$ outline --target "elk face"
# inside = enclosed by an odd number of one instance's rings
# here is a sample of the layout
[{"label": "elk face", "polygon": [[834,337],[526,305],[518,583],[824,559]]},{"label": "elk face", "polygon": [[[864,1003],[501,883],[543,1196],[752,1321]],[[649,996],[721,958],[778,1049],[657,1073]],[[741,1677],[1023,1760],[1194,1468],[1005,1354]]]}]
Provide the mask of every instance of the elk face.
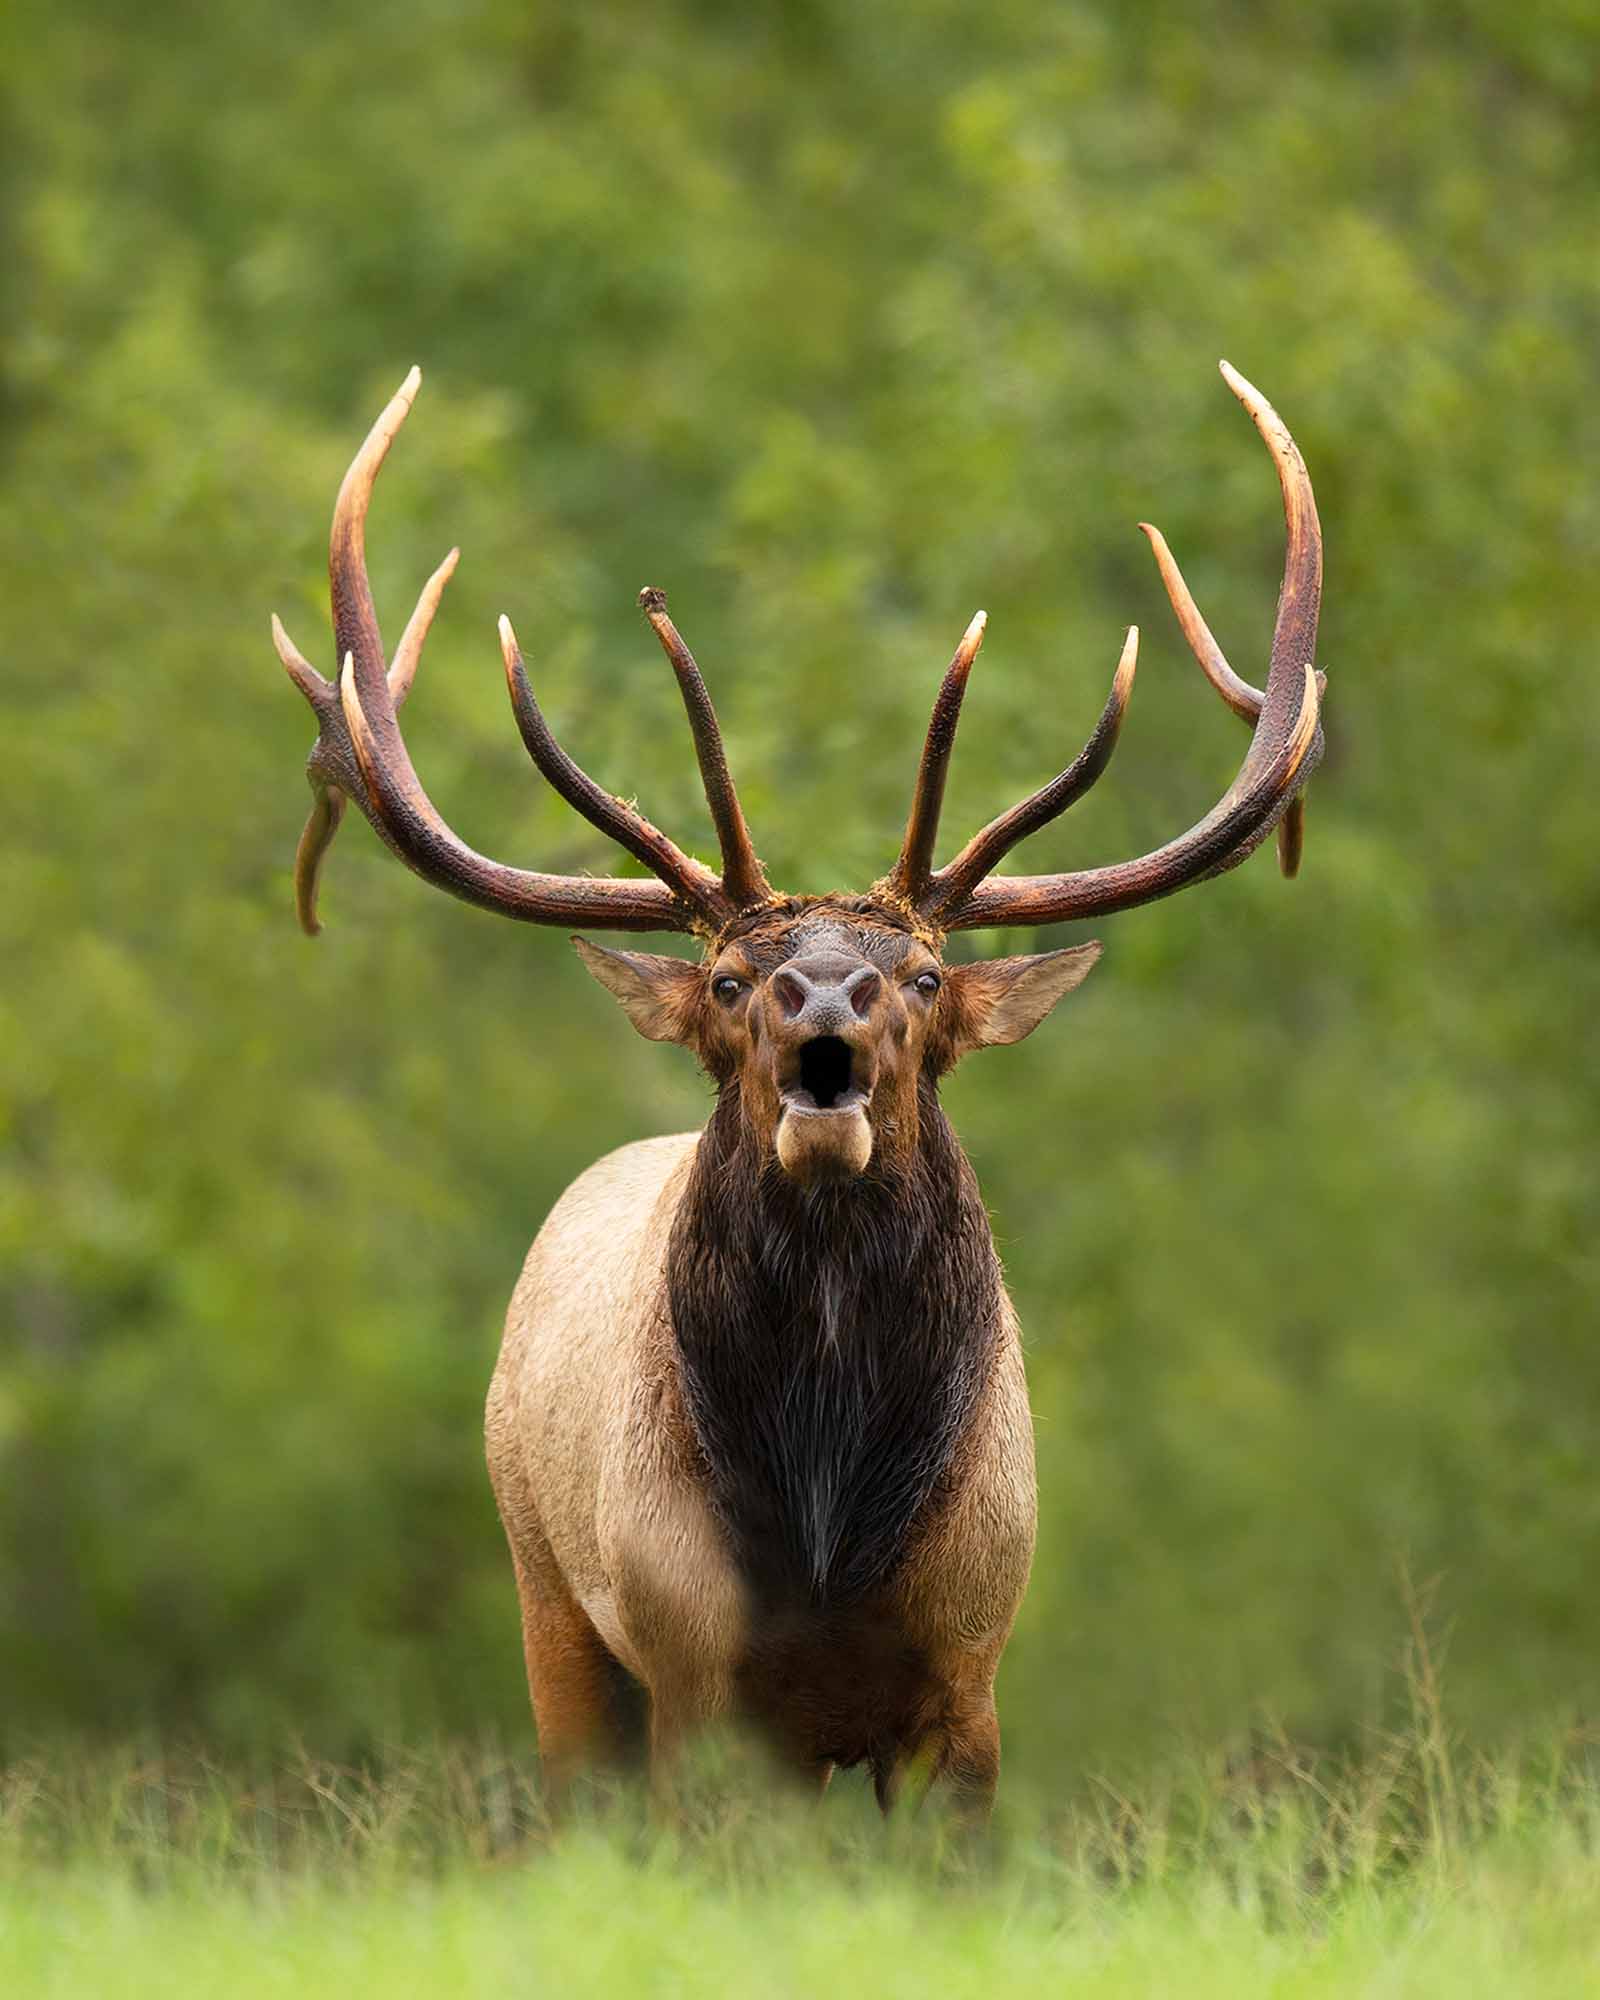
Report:
[{"label": "elk face", "polygon": [[737,1083],[740,1115],[760,1154],[806,1188],[849,1181],[875,1167],[886,1172],[916,1149],[921,1083],[934,1081],[970,1048],[1022,1039],[1088,973],[1099,953],[1098,943],[1032,957],[946,967],[930,939],[911,932],[884,907],[862,898],[854,907],[828,901],[759,918],[717,943],[701,965],[659,955],[618,952],[575,939],[587,968],[620,1000],[641,1034],[690,1046],[723,1089]]}]

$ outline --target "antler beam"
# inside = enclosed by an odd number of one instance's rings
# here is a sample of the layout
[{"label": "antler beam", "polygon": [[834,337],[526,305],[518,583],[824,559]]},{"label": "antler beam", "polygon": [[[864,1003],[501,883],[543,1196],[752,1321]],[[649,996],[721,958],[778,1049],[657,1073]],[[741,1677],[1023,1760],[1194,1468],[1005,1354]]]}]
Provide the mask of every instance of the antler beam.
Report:
[{"label": "antler beam", "polygon": [[[639,599],[679,682],[721,856],[720,875],[689,855],[633,806],[598,786],[559,745],[539,708],[510,622],[500,620],[501,647],[514,718],[536,768],[569,804],[655,875],[655,881],[564,876],[510,867],[479,854],[456,835],[426,796],[396,719],[459,551],[452,550],[425,586],[391,663],[387,665],[365,563],[365,524],[376,476],[416,397],[421,373],[413,368],[368,435],[341,483],[330,534],[330,594],[339,677],[336,685],[312,668],[274,617],[273,638],[283,664],[317,715],[319,735],[306,767],[315,799],[295,859],[296,903],[302,926],[314,935],[319,871],[351,798],[383,839],[417,873],[466,901],[524,921],[634,930],[718,931],[740,913],[774,902],[732,782],[717,717],[699,668],[654,588]],[[1235,866],[1276,826],[1284,873],[1293,874],[1301,853],[1303,788],[1321,753],[1320,704],[1325,679],[1312,666],[1321,586],[1321,536],[1309,476],[1293,439],[1266,399],[1224,361],[1221,372],[1262,435],[1279,473],[1286,520],[1286,554],[1266,686],[1259,691],[1233,671],[1206,625],[1159,530],[1143,524],[1180,626],[1203,671],[1227,704],[1254,726],[1250,746],[1232,787],[1212,810],[1180,837],[1137,859],[1072,873],[1000,878],[991,872],[1012,848],[1081,799],[1108,766],[1132,694],[1139,634],[1130,626],[1105,708],[1082,751],[1055,779],[981,829],[942,871],[932,866],[941,807],[962,702],[987,621],[979,611],[956,649],[933,707],[900,856],[879,890],[938,930],[1051,922],[1106,913],[1156,899]]]},{"label": "antler beam", "polygon": [[468,902],[523,921],[629,930],[716,930],[742,909],[771,897],[732,788],[710,701],[693,660],[673,634],[687,667],[676,660],[724,858],[722,879],[684,852],[634,807],[604,791],[560,748],[539,710],[509,620],[501,619],[501,644],[514,715],[533,762],[557,792],[604,833],[654,872],[657,881],[563,876],[510,867],[477,853],[454,833],[426,796],[396,720],[419,665],[422,645],[459,553],[453,549],[425,587],[391,664],[387,665],[365,561],[365,521],[378,472],[418,393],[421,372],[414,367],[372,428],[341,483],[330,533],[330,596],[340,678],[337,687],[312,668],[274,617],[273,638],[282,662],[318,717],[319,737],[307,763],[315,800],[295,857],[296,904],[303,929],[317,933],[317,892],[322,863],[352,797],[392,851],[423,877]]},{"label": "antler beam", "polygon": [[1055,818],[1085,793],[1109,762],[1131,691],[1138,633],[1131,627],[1107,705],[1085,748],[1055,781],[981,830],[948,865],[914,888],[905,871],[911,836],[888,883],[903,890],[925,921],[942,930],[1053,922],[1108,913],[1157,899],[1238,864],[1278,825],[1283,872],[1294,874],[1301,840],[1300,793],[1321,755],[1320,700],[1325,680],[1312,666],[1321,586],[1321,535],[1309,474],[1287,428],[1260,392],[1223,361],[1222,375],[1255,423],[1278,469],[1285,511],[1286,555],[1265,692],[1257,690],[1233,672],[1202,619],[1160,534],[1146,526],[1177,618],[1200,665],[1226,702],[1254,725],[1249,749],[1231,788],[1212,810],[1180,837],[1137,859],[1074,873],[994,878],[989,872],[1015,844]]}]

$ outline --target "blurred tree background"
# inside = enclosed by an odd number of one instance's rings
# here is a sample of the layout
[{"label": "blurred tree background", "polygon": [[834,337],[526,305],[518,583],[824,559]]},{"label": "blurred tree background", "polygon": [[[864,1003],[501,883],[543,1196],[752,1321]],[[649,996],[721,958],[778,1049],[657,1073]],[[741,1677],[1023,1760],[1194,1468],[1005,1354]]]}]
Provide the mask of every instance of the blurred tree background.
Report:
[{"label": "blurred tree background", "polygon": [[[952,842],[1060,766],[1098,713],[1127,620],[1146,635],[1131,723],[1109,778],[1019,864],[1077,866],[1155,845],[1218,795],[1245,740],[1183,650],[1136,521],[1161,523],[1234,664],[1261,676],[1282,544],[1271,463],[1214,369],[1225,354],[1273,397],[1305,449],[1325,519],[1329,756],[1312,790],[1306,868],[1286,886],[1268,854],[1205,890],[1109,921],[1098,975],[1032,1042],[970,1062],[947,1093],[984,1184],[1030,1341],[1044,1504],[1039,1563],[1002,1689],[1013,1770],[1068,1774],[1272,1716],[1326,1741],[1372,1714],[1403,1629],[1395,1566],[1439,1578],[1458,1714],[1488,1732],[1594,1702],[1600,1653],[1596,1137],[1596,467],[1600,465],[1600,14],[1592,0],[1393,0],[914,4],[286,0],[273,8],[13,0],[0,27],[0,651],[6,755],[0,1081],[0,1729],[142,1728],[339,1751],[387,1733],[527,1727],[511,1578],[480,1462],[479,1411],[505,1301],[529,1237],[568,1178],[610,1146],[699,1121],[707,1098],[685,1057],[638,1041],[559,936],[493,922],[419,886],[353,817],[330,862],[320,942],[296,934],[288,885],[310,721],[270,651],[270,610],[327,667],[324,537],[336,481],[371,419],[414,359],[427,380],[373,513],[373,584],[392,633],[448,545],[465,549],[406,722],[429,788],[467,838],[507,859],[609,871],[617,857],[535,781],[507,713],[492,620],[514,615],[554,725],[589,769],[703,852],[710,837],[673,686],[633,596],[659,582],[709,674],[763,854],[786,887],[865,886],[893,855],[933,686],[974,607],[991,611],[945,813]],[[1066,931],[961,946],[1040,948]]]}]

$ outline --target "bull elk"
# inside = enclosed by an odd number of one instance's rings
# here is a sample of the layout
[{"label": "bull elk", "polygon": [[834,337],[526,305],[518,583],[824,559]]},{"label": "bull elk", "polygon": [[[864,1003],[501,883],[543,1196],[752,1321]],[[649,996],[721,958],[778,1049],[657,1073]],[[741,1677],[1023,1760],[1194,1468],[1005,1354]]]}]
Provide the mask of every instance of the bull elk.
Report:
[{"label": "bull elk", "polygon": [[414,369],[368,435],[339,489],[329,551],[337,682],[322,679],[273,620],[276,648],[320,726],[308,768],[315,801],[295,861],[298,916],[315,933],[318,870],[349,799],[412,871],[470,904],[531,923],[693,936],[698,960],[573,943],[643,1036],[688,1047],[716,1086],[704,1130],[628,1144],[578,1177],[538,1232],[512,1299],[487,1409],[487,1457],[519,1588],[527,1671],[545,1767],[558,1787],[585,1764],[625,1750],[647,1717],[651,1769],[661,1776],[684,1737],[722,1715],[753,1723],[788,1765],[825,1783],[834,1766],[868,1763],[884,1807],[918,1755],[981,1815],[996,1788],[1000,1750],[992,1681],[1030,1571],[1036,1512],[1032,1435],[1019,1335],[973,1172],[939,1103],[938,1082],[969,1050],[1020,1041],[1092,970],[1099,943],[985,962],[945,963],[950,932],[1085,919],[1150,902],[1236,866],[1276,827],[1285,873],[1299,861],[1302,790],[1319,757],[1322,678],[1312,667],[1322,563],[1315,501],[1301,455],[1268,401],[1224,362],[1222,372],[1271,451],[1283,489],[1288,549],[1264,692],[1231,671],[1158,531],[1146,526],[1176,618],[1209,681],[1254,733],[1227,794],[1189,830],[1144,856],[1078,872],[996,876],[1002,858],[1084,795],[1109,763],[1133,687],[1138,633],[1130,628],[1102,714],[1076,759],[935,867],[936,832],[957,720],[986,619],[978,612],[956,650],[934,704],[898,860],[868,892],[786,897],[771,888],[746,826],[707,688],[657,589],[639,599],[680,687],[721,856],[715,872],[587,775],[556,742],[536,701],[509,621],[498,625],[512,709],[533,764],[568,803],[650,871],[651,880],[540,874],[485,858],[452,832],[423,789],[396,721],[457,551],[436,570],[387,663],[364,564],[364,526],[376,474],[419,389]]}]

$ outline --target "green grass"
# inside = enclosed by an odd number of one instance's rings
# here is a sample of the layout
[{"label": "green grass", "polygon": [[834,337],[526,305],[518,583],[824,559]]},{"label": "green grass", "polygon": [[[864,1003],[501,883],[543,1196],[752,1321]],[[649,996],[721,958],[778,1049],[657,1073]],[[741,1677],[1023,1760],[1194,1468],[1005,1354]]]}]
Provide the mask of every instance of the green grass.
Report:
[{"label": "green grass", "polygon": [[191,1758],[73,1753],[19,1762],[0,1775],[0,1991],[7,1995],[532,1994],[992,1995],[1578,1994],[1600,1990],[1600,1773],[1595,1739],[1576,1732],[1533,1753],[1466,1756],[1424,1710],[1413,1728],[1340,1765],[1265,1739],[1241,1760],[1197,1761],[1133,1797],[1096,1783],[1068,1801],[1013,1802],[981,1845],[929,1812],[880,1826],[861,1787],[843,1783],[820,1809],[766,1794],[747,1768],[723,1764],[665,1826],[625,1791],[594,1800],[558,1829],[545,1811],[531,1766],[487,1750],[444,1748],[356,1772],[303,1759],[254,1783]]}]

